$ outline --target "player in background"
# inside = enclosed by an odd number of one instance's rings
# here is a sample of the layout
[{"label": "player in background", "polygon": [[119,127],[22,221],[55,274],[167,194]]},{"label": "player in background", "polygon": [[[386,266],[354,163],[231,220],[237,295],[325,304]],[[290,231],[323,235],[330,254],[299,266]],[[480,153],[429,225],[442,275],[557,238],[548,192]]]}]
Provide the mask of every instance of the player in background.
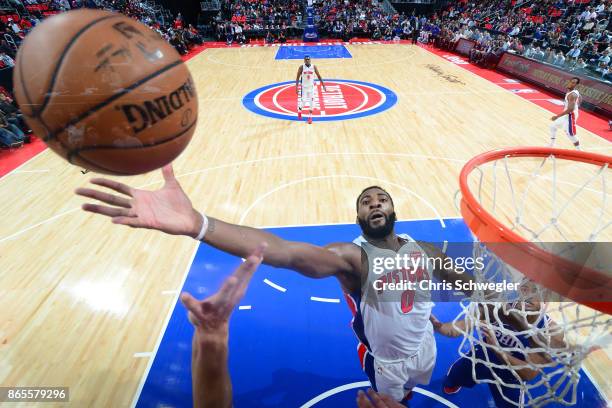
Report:
[{"label": "player in background", "polygon": [[[525,396],[520,386],[522,382],[529,382],[538,378],[542,372],[535,366],[553,362],[550,356],[542,351],[535,339],[539,334],[529,335],[522,334],[531,324],[539,329],[545,326],[555,329],[556,325],[546,314],[541,314],[544,304],[531,298],[530,301],[508,304],[508,315],[499,312],[496,320],[491,317],[490,322],[483,322],[480,326],[480,337],[488,346],[477,344],[473,347],[473,352],[468,353],[469,357],[461,356],[451,365],[443,382],[443,391],[447,394],[455,394],[465,387],[471,388],[479,382],[486,380],[495,381],[488,384],[497,408],[515,408],[525,403]],[[468,328],[468,322],[462,319],[454,324],[452,322],[442,323],[432,314],[431,320],[436,332],[447,337],[461,337]],[[551,339],[551,346],[561,349],[567,348],[562,331],[556,329],[556,334]],[[530,311],[528,316],[519,318],[511,311],[523,309]],[[488,360],[495,365],[490,366],[485,364]],[[473,369],[473,360],[477,361]]]},{"label": "player in background", "polygon": [[[308,124],[312,123],[313,104],[315,87],[315,75],[320,81],[324,91],[326,90],[323,80],[316,66],[311,64],[310,56],[306,55],[304,58],[304,64],[299,67],[296,79],[296,93],[298,96],[298,119],[302,119],[302,110],[308,106],[309,111]],[[300,82],[301,84],[301,95],[300,92]]]},{"label": "player in background", "polygon": [[568,81],[567,86],[568,91],[565,96],[564,110],[560,114],[556,115],[551,118],[553,122],[550,126],[550,130],[551,138],[549,146],[554,147],[556,139],[556,133],[559,128],[563,128],[567,135],[574,145],[577,150],[580,150],[580,145],[578,137],[576,135],[576,124],[579,113],[579,106],[581,99],[579,92],[576,87],[580,82],[579,77],[573,77]]}]

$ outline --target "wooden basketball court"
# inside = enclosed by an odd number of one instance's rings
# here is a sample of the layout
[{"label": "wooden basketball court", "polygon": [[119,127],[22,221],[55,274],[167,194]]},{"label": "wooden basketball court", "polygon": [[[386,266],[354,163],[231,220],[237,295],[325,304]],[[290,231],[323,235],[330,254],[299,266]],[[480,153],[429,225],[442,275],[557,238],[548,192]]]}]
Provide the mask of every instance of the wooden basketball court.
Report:
[{"label": "wooden basketball court", "polygon": [[[209,49],[188,61],[199,95],[199,123],[193,141],[174,164],[175,173],[197,209],[222,220],[254,226],[282,226],[355,222],[355,196],[366,186],[379,183],[392,193],[399,219],[425,219],[460,216],[454,202],[460,168],[469,158],[488,150],[510,146],[547,144],[550,112],[417,46],[399,45],[347,45],[352,59],[313,59],[323,77],[372,82],[393,90],[398,95],[397,105],[381,113],[353,120],[307,123],[274,119],[254,114],[243,107],[242,99],[249,91],[273,83],[294,80],[300,60],[274,60],[276,48]],[[109,220],[80,211],[83,200],[72,193],[91,179],[47,150],[0,180],[0,386],[21,385],[70,386],[70,406],[131,406],[181,289],[198,243],[192,240],[112,225]],[[610,400],[610,360],[605,351],[596,351],[585,366]],[[585,150],[612,153],[610,142],[579,127],[578,133]],[[121,179],[130,185],[153,189],[161,187],[161,172]],[[587,219],[597,212],[596,198],[587,195],[580,201],[581,217]],[[570,142],[559,133],[557,147],[571,148]],[[537,218],[537,202],[529,212]],[[571,177],[571,167],[559,173]],[[605,240],[612,241],[612,232],[606,231]],[[608,205],[606,217],[612,219]]]}]

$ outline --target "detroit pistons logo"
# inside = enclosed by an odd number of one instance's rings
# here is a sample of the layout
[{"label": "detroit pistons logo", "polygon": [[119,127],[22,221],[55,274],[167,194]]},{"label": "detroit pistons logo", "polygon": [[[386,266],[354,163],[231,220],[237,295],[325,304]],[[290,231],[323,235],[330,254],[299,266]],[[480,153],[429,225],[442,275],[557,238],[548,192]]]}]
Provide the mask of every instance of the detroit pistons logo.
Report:
[{"label": "detroit pistons logo", "polygon": [[[389,89],[375,84],[359,81],[332,79],[324,80],[326,90],[317,82],[313,95],[313,121],[333,121],[354,119],[377,114],[391,108],[397,101],[397,95]],[[295,87],[295,81],[288,81],[269,85],[256,89],[246,95],[243,99],[243,105],[249,110],[257,114],[277,119],[292,120],[298,120],[297,114],[298,110],[298,97]],[[308,109],[306,104],[302,113],[306,114]]]}]

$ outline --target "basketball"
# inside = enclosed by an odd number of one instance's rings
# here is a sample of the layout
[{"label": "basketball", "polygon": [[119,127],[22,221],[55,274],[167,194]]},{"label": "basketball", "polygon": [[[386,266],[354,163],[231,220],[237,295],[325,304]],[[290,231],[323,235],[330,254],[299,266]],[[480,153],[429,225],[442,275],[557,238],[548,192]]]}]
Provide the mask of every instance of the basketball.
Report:
[{"label": "basketball", "polygon": [[177,51],[155,32],[141,23],[120,14],[97,10],[84,9],[59,14],[42,22],[25,39],[17,54],[14,72],[14,87],[16,99],[28,125],[52,150],[71,163],[95,172],[117,175],[132,175],[145,173],[161,167],[175,159],[185,148],[193,135],[197,119],[197,95],[191,75]]}]

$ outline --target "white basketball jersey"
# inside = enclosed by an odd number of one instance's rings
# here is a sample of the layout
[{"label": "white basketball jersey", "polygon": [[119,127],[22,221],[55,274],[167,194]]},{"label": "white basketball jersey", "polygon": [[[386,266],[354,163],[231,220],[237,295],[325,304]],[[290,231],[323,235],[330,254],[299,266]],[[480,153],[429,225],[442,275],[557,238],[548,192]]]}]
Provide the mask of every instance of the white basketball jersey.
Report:
[{"label": "white basketball jersey", "polygon": [[301,82],[303,88],[313,88],[314,86],[315,76],[314,65],[311,64],[309,68],[304,64],[303,63],[302,72]]},{"label": "white basketball jersey", "polygon": [[[391,250],[379,248],[362,239],[353,241],[362,247],[368,258],[368,276],[362,286],[360,294],[350,294],[357,308],[352,327],[360,341],[366,345],[373,356],[379,361],[397,361],[415,355],[419,350],[426,333],[433,330],[429,319],[433,305],[430,292],[419,287],[418,282],[422,280],[429,280],[434,273],[425,261],[426,254],[418,244],[408,236],[404,234],[399,236],[408,240],[397,253]],[[419,264],[426,267],[408,268],[400,270],[393,268],[380,272],[381,264],[375,270],[374,259],[403,257],[405,253],[411,258],[424,260]],[[375,281],[385,282],[393,282],[410,281],[415,282],[415,290],[376,290],[374,285]]]},{"label": "white basketball jersey", "polygon": [[568,98],[570,94],[574,93],[575,94],[577,98],[574,109],[572,112],[574,115],[574,119],[577,119],[579,114],[579,106],[580,100],[581,98],[578,90],[575,89],[565,94],[565,99],[564,110],[565,108],[566,110],[569,105]]}]

